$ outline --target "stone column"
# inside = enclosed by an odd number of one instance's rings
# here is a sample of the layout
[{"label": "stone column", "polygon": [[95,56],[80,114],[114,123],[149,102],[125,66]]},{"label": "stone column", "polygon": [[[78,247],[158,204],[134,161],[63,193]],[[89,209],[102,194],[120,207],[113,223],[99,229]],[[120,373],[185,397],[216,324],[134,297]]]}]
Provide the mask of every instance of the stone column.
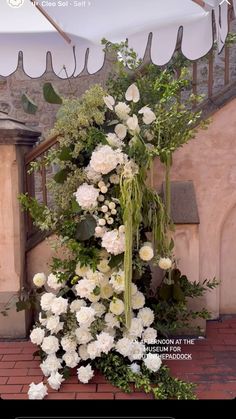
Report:
[{"label": "stone column", "polygon": [[0,311],[2,311],[6,305],[12,306],[6,317],[0,314],[0,338],[21,338],[27,335],[29,323],[29,315],[24,312],[17,313],[15,307],[15,303],[20,288],[24,286],[26,280],[25,263],[25,236],[24,215],[21,210],[18,199],[19,194],[24,190],[24,156],[26,152],[30,150],[39,139],[40,133],[28,127],[23,123],[8,116],[7,114],[0,112]]}]

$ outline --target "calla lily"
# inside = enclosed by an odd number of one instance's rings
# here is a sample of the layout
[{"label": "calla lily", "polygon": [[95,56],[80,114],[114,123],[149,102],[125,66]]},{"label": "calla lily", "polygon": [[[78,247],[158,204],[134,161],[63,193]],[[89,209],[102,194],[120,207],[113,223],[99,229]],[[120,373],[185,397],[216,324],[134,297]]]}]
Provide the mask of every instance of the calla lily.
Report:
[{"label": "calla lily", "polygon": [[128,118],[126,122],[128,127],[131,131],[137,131],[135,132],[139,131],[138,119],[136,115],[134,113],[133,116]]},{"label": "calla lily", "polygon": [[137,103],[140,99],[140,94],[139,90],[135,84],[132,84],[127,90],[125,96],[126,100],[129,101],[134,101],[132,102]]},{"label": "calla lily", "polygon": [[139,114],[143,114],[143,122],[147,125],[151,124],[156,118],[156,117],[153,111],[147,106],[143,107],[143,108],[139,110]]},{"label": "calla lily", "polygon": [[127,130],[126,126],[122,124],[118,124],[115,128],[115,132],[116,134],[119,138],[119,139],[123,140],[126,136],[127,134]]},{"label": "calla lily", "polygon": [[109,109],[112,110],[113,110],[114,104],[115,106],[115,99],[110,95],[103,97],[104,102]]}]

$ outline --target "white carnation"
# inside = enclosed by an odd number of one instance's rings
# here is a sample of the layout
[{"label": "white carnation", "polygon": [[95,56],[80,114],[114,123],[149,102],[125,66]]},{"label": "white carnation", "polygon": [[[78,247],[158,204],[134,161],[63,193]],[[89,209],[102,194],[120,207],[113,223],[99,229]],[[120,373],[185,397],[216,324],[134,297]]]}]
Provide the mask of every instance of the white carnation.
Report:
[{"label": "white carnation", "polygon": [[139,253],[140,258],[144,261],[150,261],[154,256],[154,252],[152,246],[152,244],[148,242],[147,242],[140,248]]},{"label": "white carnation", "polygon": [[58,277],[55,275],[51,273],[48,277],[47,284],[48,282],[48,286],[54,290],[58,290],[64,286],[64,283],[58,282]]},{"label": "white carnation", "polygon": [[68,302],[68,300],[62,297],[57,297],[59,298],[56,298],[52,301],[51,310],[55,315],[60,315],[67,312]]},{"label": "white carnation", "polygon": [[44,286],[46,282],[46,277],[44,273],[39,273],[35,274],[33,278],[33,282],[35,286],[40,287]]},{"label": "white carnation", "polygon": [[30,335],[30,339],[33,344],[40,345],[43,341],[45,335],[45,331],[42,328],[38,327],[33,329]]},{"label": "white carnation", "polygon": [[100,349],[100,351],[106,354],[113,348],[114,344],[114,339],[112,336],[105,332],[101,332],[98,336],[97,334],[97,343]]},{"label": "white carnation", "polygon": [[144,327],[149,327],[154,321],[154,313],[150,308],[146,307],[139,310],[137,317],[141,320]]},{"label": "white carnation", "polygon": [[81,279],[75,287],[76,292],[79,297],[84,298],[88,298],[88,296],[92,293],[96,286],[95,280]]},{"label": "white carnation", "polygon": [[[109,145],[105,145],[103,146],[99,146],[92,154],[90,162],[90,166],[97,172],[104,174],[107,174],[116,168],[119,163],[120,165],[123,161],[123,153],[119,150],[113,150]],[[101,190],[102,192],[102,187]]]},{"label": "white carnation", "polygon": [[120,327],[120,323],[115,315],[111,313],[106,313],[105,317],[105,321],[108,327],[108,328],[112,328],[116,327],[118,328]]},{"label": "white carnation", "polygon": [[105,233],[102,239],[102,247],[104,247],[108,252],[108,253],[116,255],[123,253],[125,250],[125,234],[121,233],[117,230],[113,230]]},{"label": "white carnation", "polygon": [[144,363],[147,368],[153,372],[157,372],[160,368],[162,363],[162,361],[159,355],[157,354],[151,354],[149,353],[144,360]]},{"label": "white carnation", "polygon": [[159,262],[158,264],[161,269],[166,270],[170,269],[172,266],[172,262],[170,258],[160,258]]},{"label": "white carnation", "polygon": [[87,349],[89,356],[92,360],[96,358],[96,357],[100,357],[101,355],[101,351],[97,341],[93,341],[88,344]]},{"label": "white carnation", "polygon": [[56,297],[53,293],[46,293],[42,295],[40,303],[42,310],[47,311],[49,311],[51,308],[52,303]]},{"label": "white carnation", "polygon": [[59,343],[58,339],[54,336],[47,336],[49,337],[45,337],[42,343],[42,350],[49,355],[51,354],[55,354],[58,351],[59,347]]},{"label": "white carnation", "polygon": [[143,307],[145,303],[145,299],[144,294],[139,291],[137,291],[137,293],[133,295],[131,300],[132,304],[132,308],[135,309],[139,309]]},{"label": "white carnation", "polygon": [[77,372],[79,381],[85,384],[89,382],[94,375],[94,371],[92,369],[90,365],[85,366],[87,367],[81,366],[83,367],[78,368]]},{"label": "white carnation", "polygon": [[115,112],[119,119],[123,120],[121,121],[126,121],[129,115],[131,109],[130,108],[127,104],[123,102],[119,102],[115,107]]},{"label": "white carnation", "polygon": [[48,355],[46,359],[40,364],[40,367],[44,375],[47,377],[53,373],[53,372],[57,372],[61,367],[62,361],[59,357],[58,359],[55,354],[50,354],[52,355]]},{"label": "white carnation", "polygon": [[58,316],[53,315],[53,316],[48,317],[46,323],[46,327],[51,333],[55,334],[62,330],[64,323],[62,322],[60,322],[60,317]]},{"label": "white carnation", "polygon": [[87,183],[83,183],[77,190],[74,194],[75,197],[77,202],[83,210],[90,210],[94,209],[97,205],[97,201],[99,194],[99,189],[96,188],[92,185],[88,185]]},{"label": "white carnation", "polygon": [[43,382],[39,383],[40,384],[31,383],[29,386],[28,396],[30,400],[40,400],[44,399],[44,397],[48,394],[47,390],[47,386],[43,384]]},{"label": "white carnation", "polygon": [[67,352],[75,352],[77,347],[77,342],[75,340],[68,336],[63,336],[61,340],[61,345],[64,351]]},{"label": "white carnation", "polygon": [[70,305],[70,310],[73,314],[74,313],[80,310],[80,308],[86,306],[86,304],[85,300],[81,299],[77,299],[73,301]]},{"label": "white carnation", "polygon": [[86,325],[87,327],[91,325],[95,318],[95,314],[96,314],[94,309],[90,307],[81,307],[81,309],[76,313],[76,317],[78,322],[81,326],[85,326]]},{"label": "white carnation", "polygon": [[75,332],[78,344],[86,344],[92,340],[92,336],[88,328],[83,326],[81,327],[76,329]]},{"label": "white carnation", "polygon": [[106,311],[106,307],[101,303],[95,302],[96,303],[92,303],[91,306],[95,311],[96,314],[94,314],[98,317],[101,317]]},{"label": "white carnation", "polygon": [[115,348],[117,352],[119,352],[122,356],[127,357],[131,356],[129,355],[131,354],[133,341],[130,339],[125,337],[117,341]]},{"label": "white carnation", "polygon": [[130,327],[128,331],[128,335],[133,338],[141,337],[143,331],[143,327],[142,322],[141,320],[137,318],[133,318],[132,320],[131,318],[131,323]]},{"label": "white carnation", "polygon": [[63,381],[65,381],[65,380],[62,375],[57,372],[53,372],[48,379],[48,383],[52,389],[57,390],[59,390]]},{"label": "white carnation", "polygon": [[112,300],[110,304],[109,308],[112,313],[116,315],[121,315],[124,311],[124,304],[122,300],[116,298]]},{"label": "white carnation", "polygon": [[135,341],[132,344],[131,352],[129,356],[130,361],[141,360],[143,357],[145,351],[145,347],[141,342]]},{"label": "white carnation", "polygon": [[110,283],[113,287],[116,293],[118,294],[124,291],[125,283],[125,275],[123,270],[119,270],[118,272],[112,274],[111,276]]},{"label": "white carnation", "polygon": [[153,344],[151,343],[155,344],[157,336],[157,332],[154,328],[148,327],[149,328],[145,329],[142,335],[142,340],[146,343]]},{"label": "white carnation", "polygon": [[71,368],[75,368],[78,364],[80,360],[79,356],[78,356],[77,352],[67,352],[63,355],[62,359],[65,361],[66,365],[67,366]]},{"label": "white carnation", "polygon": [[89,355],[87,349],[87,345],[83,344],[85,345],[80,345],[79,348],[79,355],[82,360],[85,361],[89,359]]}]

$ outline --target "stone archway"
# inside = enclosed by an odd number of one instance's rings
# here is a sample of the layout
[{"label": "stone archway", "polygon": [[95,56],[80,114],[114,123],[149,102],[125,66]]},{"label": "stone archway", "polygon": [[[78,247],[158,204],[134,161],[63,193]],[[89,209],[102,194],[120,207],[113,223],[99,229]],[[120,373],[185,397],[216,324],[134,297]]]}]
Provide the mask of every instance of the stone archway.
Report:
[{"label": "stone archway", "polygon": [[236,314],[236,206],[235,204],[228,214],[222,227],[221,235],[220,250],[220,314]]}]

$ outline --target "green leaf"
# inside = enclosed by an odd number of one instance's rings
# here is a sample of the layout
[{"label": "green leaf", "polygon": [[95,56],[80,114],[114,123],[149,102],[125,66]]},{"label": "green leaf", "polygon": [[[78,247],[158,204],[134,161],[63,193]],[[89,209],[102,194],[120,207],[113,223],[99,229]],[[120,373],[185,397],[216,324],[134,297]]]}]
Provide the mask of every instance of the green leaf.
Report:
[{"label": "green leaf", "polygon": [[31,304],[29,300],[18,300],[20,301],[16,302],[16,311],[18,312],[26,310],[31,308]]},{"label": "green leaf", "polygon": [[66,169],[63,169],[56,173],[53,178],[55,181],[56,182],[60,184],[63,184],[67,178],[68,175],[70,171],[68,168],[64,168]]},{"label": "green leaf", "polygon": [[167,284],[163,284],[160,289],[159,292],[159,296],[162,300],[166,301],[170,299],[172,296],[172,286],[171,286]]},{"label": "green leaf", "polygon": [[180,285],[175,283],[173,286],[173,297],[176,301],[180,302],[185,300],[185,297],[183,292],[180,286]]},{"label": "green leaf", "polygon": [[101,290],[99,286],[96,286],[94,290],[93,289],[93,293],[96,297],[97,296],[100,294]]},{"label": "green leaf", "polygon": [[26,94],[23,94],[21,97],[21,101],[24,111],[29,114],[35,114],[37,111],[38,107],[34,101]]},{"label": "green leaf", "polygon": [[111,267],[112,269],[116,267],[121,264],[124,259],[124,254],[118,254],[120,255],[112,256],[109,262],[110,269]]},{"label": "green leaf", "polygon": [[95,218],[91,215],[86,215],[80,222],[77,227],[76,235],[76,239],[80,241],[84,241],[88,240],[94,235],[97,224]]},{"label": "green leaf", "polygon": [[48,83],[45,83],[43,87],[43,93],[45,101],[51,104],[62,104],[62,99],[57,91],[52,85],[49,81]]},{"label": "green leaf", "polygon": [[63,378],[67,379],[70,378],[70,368],[66,367],[63,369],[63,373],[62,371]]},{"label": "green leaf", "polygon": [[58,156],[59,160],[64,161],[70,161],[72,157],[71,155],[71,151],[69,147],[63,146]]},{"label": "green leaf", "polygon": [[72,202],[71,207],[72,205],[72,210],[75,214],[76,213],[80,212],[81,209],[79,205],[75,199],[73,199]]},{"label": "green leaf", "polygon": [[169,250],[172,251],[174,248],[174,244],[175,246],[173,238],[171,238],[171,241],[169,246]]}]

